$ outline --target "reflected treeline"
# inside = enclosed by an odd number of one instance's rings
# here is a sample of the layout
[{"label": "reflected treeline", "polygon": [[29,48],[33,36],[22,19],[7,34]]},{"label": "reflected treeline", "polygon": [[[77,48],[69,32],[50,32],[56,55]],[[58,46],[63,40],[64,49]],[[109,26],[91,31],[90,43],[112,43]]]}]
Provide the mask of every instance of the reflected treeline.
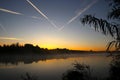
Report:
[{"label": "reflected treeline", "polygon": [[7,65],[8,64],[17,65],[21,62],[25,64],[30,64],[34,62],[43,61],[49,60],[52,59],[65,59],[73,57],[78,57],[82,55],[77,56],[79,55],[77,54],[70,53],[68,54],[61,54],[57,53],[55,54],[53,53],[49,54],[45,54],[41,53],[43,54],[28,53],[26,53],[22,54],[24,53],[19,54],[21,53],[16,53],[12,54],[8,53],[10,54],[0,54],[0,64],[4,64]]},{"label": "reflected treeline", "polygon": [[11,54],[13,55],[9,54],[2,54],[0,57],[0,64],[6,64],[7,65],[8,64],[17,65],[21,62],[25,64],[29,64],[33,62],[38,62],[40,60],[44,61],[45,60],[47,59],[42,56],[41,59],[39,54],[28,54],[30,55],[26,54],[13,54],[15,55]]}]

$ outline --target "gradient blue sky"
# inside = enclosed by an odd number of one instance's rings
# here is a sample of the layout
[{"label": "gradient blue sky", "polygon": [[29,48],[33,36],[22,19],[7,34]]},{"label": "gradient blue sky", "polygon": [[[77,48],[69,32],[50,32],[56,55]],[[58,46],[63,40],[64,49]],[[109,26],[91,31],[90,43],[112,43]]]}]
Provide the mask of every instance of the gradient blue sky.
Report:
[{"label": "gradient blue sky", "polygon": [[[5,44],[9,44],[18,42],[22,44],[26,43],[30,43],[35,45],[39,45],[40,47],[52,49],[50,48],[65,48],[79,50],[105,50],[107,42],[111,41],[112,38],[109,36],[105,36],[101,33],[99,32],[95,32],[93,28],[87,27],[90,25],[83,26],[79,20],[82,17],[86,14],[93,14],[98,17],[101,18],[106,18],[107,13],[109,9],[108,4],[105,0],[29,0],[45,15],[40,14],[34,7],[29,4],[27,0],[0,0],[0,43],[1,45]],[[53,24],[55,24],[57,28],[55,28]],[[47,16],[48,20],[44,17]]]}]

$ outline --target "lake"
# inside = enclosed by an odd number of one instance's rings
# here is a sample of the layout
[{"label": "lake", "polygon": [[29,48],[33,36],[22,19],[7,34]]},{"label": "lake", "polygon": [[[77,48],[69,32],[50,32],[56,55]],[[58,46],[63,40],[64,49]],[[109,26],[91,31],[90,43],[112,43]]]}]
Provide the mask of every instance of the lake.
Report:
[{"label": "lake", "polygon": [[77,62],[83,64],[89,65],[91,70],[91,75],[100,78],[104,78],[109,76],[109,71],[110,65],[109,65],[112,60],[112,57],[107,57],[107,54],[105,53],[101,53],[91,54],[85,53],[83,54],[58,54],[34,55],[21,55],[23,56],[19,55],[14,55],[8,56],[4,55],[0,57],[0,80],[22,80],[21,77],[22,76],[26,75],[26,73],[29,73],[29,75],[34,76],[35,76],[39,79],[37,80],[62,80],[62,75],[68,70],[73,68],[73,63]]}]

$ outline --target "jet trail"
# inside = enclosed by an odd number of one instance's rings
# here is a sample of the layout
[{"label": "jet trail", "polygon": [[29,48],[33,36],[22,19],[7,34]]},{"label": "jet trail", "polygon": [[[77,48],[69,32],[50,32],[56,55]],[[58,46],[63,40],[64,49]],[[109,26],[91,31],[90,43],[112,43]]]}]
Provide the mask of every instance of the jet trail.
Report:
[{"label": "jet trail", "polygon": [[34,9],[46,19],[48,20],[48,22],[52,23],[50,24],[54,26],[52,27],[54,27],[58,29],[58,28],[47,16],[39,9],[29,0],[26,0]]},{"label": "jet trail", "polygon": [[0,24],[0,28],[5,32],[7,32],[5,28],[2,24]]},{"label": "jet trail", "polygon": [[42,18],[34,16],[28,16],[34,19],[37,19],[42,20]]},{"label": "jet trail", "polygon": [[[40,17],[32,16],[28,16],[18,12],[13,11],[6,9],[0,8],[0,12],[1,11],[12,14],[16,15],[20,15],[31,18],[36,19],[42,20],[41,19]],[[1,25],[0,24],[0,26],[1,26]]]},{"label": "jet trail", "polygon": [[[98,0],[94,0],[94,1],[81,10],[72,18],[65,24],[68,25],[76,19],[83,13],[95,4]],[[63,26],[59,29],[60,31],[65,28],[65,26]]]},{"label": "jet trail", "polygon": [[13,14],[20,15],[24,15],[21,13],[17,12],[5,9],[1,8],[0,7],[0,11],[1,11]]},{"label": "jet trail", "polygon": [[0,37],[0,39],[9,40],[23,40],[21,39],[11,37]]}]

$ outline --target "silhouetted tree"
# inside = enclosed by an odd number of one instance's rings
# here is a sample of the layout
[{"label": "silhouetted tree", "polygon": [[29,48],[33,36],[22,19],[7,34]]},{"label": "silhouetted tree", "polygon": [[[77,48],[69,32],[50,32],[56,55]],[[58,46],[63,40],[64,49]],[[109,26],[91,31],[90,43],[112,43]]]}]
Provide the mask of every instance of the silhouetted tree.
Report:
[{"label": "silhouetted tree", "polygon": [[40,53],[41,51],[41,49],[38,45],[34,46],[31,44],[26,44],[22,46],[18,43],[14,43],[10,45],[8,45],[4,44],[4,45],[0,47],[0,52],[5,53],[11,53],[9,52],[13,53],[17,53],[16,52],[18,53],[25,52],[31,52]]},{"label": "silhouetted tree", "polygon": [[120,80],[120,55],[117,55],[116,57],[115,55],[110,65],[110,72],[109,70],[110,74],[110,78],[109,76],[108,80]]},{"label": "silhouetted tree", "polygon": [[[110,34],[114,39],[115,40],[108,43],[107,51],[109,51],[111,47],[115,47],[116,50],[120,50],[120,22],[119,24],[120,18],[120,0],[105,0],[109,2],[109,6],[111,10],[110,9],[110,13],[109,11],[108,14],[107,18],[109,18],[106,20],[97,18],[97,17],[90,15],[85,15],[82,19],[81,17],[81,21],[85,26],[85,24],[89,24],[93,26],[95,30],[96,31],[100,31],[104,34],[106,35]],[[109,22],[109,20],[110,19],[113,21],[115,22]]]},{"label": "silhouetted tree", "polygon": [[38,80],[36,76],[32,76],[28,73],[27,72],[25,76],[21,75],[23,76],[21,76],[22,80]]},{"label": "silhouetted tree", "polygon": [[32,48],[35,47],[31,44],[25,44],[25,47],[28,48]]},{"label": "silhouetted tree", "polygon": [[76,63],[74,64],[74,68],[70,70],[69,70],[65,73],[63,74],[62,79],[63,80],[91,80],[92,78],[91,79],[90,67],[88,65]]}]

